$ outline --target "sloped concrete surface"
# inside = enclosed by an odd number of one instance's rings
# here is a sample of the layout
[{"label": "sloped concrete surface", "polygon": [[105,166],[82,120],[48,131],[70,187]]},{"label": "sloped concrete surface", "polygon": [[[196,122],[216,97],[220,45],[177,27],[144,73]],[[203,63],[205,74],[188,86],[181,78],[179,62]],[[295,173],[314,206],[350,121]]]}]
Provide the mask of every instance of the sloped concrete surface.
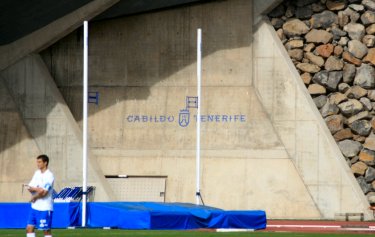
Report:
[{"label": "sloped concrete surface", "polygon": [[[35,54],[27,57],[2,72],[1,76],[14,100],[24,124],[35,141],[41,153],[49,154],[50,160],[50,168],[54,172],[57,185],[61,187],[70,186],[81,186],[82,162],[82,133],[60,93],[40,56]],[[96,186],[96,192],[95,196],[97,201],[108,201],[113,199],[111,190],[99,168],[96,162],[96,158],[89,155],[88,164],[89,170],[88,185]],[[18,187],[14,187],[11,189],[18,189]]]},{"label": "sloped concrete surface", "polygon": [[6,68],[31,53],[36,53],[54,43],[82,25],[84,20],[89,20],[101,13],[120,0],[97,0],[91,2],[76,10],[50,23],[44,27],[34,31],[31,33],[10,43],[0,46],[0,71]]},{"label": "sloped concrete surface", "polygon": [[368,209],[368,203],[346,162],[305,87],[288,55],[272,27],[266,20],[262,20],[254,28],[255,35],[254,48],[254,85],[265,108],[270,117],[275,128],[300,174],[323,218],[332,219],[336,214],[350,212],[365,213],[365,219],[373,219],[373,215]]}]

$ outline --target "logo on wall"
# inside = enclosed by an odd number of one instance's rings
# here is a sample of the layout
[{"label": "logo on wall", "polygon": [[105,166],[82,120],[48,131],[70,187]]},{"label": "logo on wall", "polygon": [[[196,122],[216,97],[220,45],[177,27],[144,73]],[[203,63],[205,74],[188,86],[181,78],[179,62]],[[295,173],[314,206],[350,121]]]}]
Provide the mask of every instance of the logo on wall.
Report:
[{"label": "logo on wall", "polygon": [[186,127],[189,125],[190,121],[190,113],[189,108],[198,108],[198,97],[194,97],[188,96],[186,98],[186,105],[184,109],[180,110],[179,117],[179,125],[182,127]]},{"label": "logo on wall", "polygon": [[179,118],[179,125],[182,127],[187,127],[189,125],[190,119],[190,114],[189,110],[185,109],[181,110],[180,109]]},{"label": "logo on wall", "polygon": [[[198,96],[186,96],[185,103],[185,107],[179,111],[178,118],[178,125],[183,128],[188,127],[191,122],[200,120],[201,123],[242,123],[246,122],[246,115],[242,114],[205,114],[200,116],[200,118],[196,115],[191,115],[191,109],[198,109]],[[127,116],[126,120],[130,123],[147,123],[151,124],[164,123],[174,123],[176,116],[171,114],[153,115],[147,115],[141,114],[142,115],[132,114]]]}]

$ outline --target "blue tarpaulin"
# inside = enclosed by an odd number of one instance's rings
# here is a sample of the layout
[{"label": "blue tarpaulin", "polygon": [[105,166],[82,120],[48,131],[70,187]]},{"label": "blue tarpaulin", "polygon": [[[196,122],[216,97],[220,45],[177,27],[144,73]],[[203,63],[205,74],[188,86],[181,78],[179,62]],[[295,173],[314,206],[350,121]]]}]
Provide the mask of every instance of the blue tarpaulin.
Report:
[{"label": "blue tarpaulin", "polygon": [[[229,228],[260,229],[266,228],[266,215],[264,211],[227,211],[213,207],[203,206],[186,203],[166,203],[144,202],[89,202],[87,205],[87,223],[88,227],[97,228],[108,227],[124,229],[173,229],[177,230],[203,228]],[[0,203],[0,228],[23,228],[25,227],[30,205],[29,203]],[[81,208],[80,203],[72,202],[68,203],[54,203],[53,228],[66,228],[70,226],[81,226]]]},{"label": "blue tarpaulin", "polygon": [[[0,228],[25,228],[30,210],[30,203],[0,203]],[[74,202],[69,203],[54,203],[53,222],[53,228],[66,228],[70,226],[79,226],[81,223],[81,211],[80,203]]]}]

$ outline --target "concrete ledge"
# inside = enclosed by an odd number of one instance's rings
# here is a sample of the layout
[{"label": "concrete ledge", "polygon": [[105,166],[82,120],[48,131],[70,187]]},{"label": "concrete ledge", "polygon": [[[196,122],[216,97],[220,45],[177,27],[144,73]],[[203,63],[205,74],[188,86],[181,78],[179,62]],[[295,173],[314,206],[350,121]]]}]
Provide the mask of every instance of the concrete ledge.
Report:
[{"label": "concrete ledge", "polygon": [[336,213],[335,216],[335,220],[344,221],[364,221],[364,213]]}]

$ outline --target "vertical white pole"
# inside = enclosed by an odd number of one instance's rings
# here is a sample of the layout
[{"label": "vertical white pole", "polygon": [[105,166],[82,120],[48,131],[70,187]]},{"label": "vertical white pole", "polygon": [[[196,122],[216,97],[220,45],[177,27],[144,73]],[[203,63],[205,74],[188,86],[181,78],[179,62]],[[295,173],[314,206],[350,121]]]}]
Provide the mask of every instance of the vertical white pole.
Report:
[{"label": "vertical white pole", "polygon": [[86,227],[86,217],[87,185],[87,121],[88,107],[87,109],[88,103],[88,22],[84,20],[84,31],[83,42],[84,46],[83,59],[83,185],[82,208],[82,227]]},{"label": "vertical white pole", "polygon": [[199,205],[200,203],[200,135],[201,115],[200,111],[201,107],[201,46],[202,42],[201,35],[201,30],[200,27],[197,31],[197,89],[198,103],[197,114],[196,139],[196,204]]}]

